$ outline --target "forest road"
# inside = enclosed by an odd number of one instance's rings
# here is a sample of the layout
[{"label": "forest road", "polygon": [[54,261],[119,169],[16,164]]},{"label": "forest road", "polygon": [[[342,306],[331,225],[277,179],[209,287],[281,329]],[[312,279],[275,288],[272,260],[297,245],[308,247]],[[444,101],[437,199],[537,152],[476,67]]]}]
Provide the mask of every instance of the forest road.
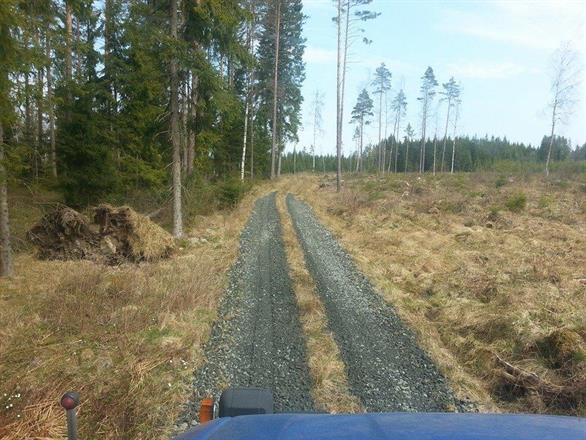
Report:
[{"label": "forest road", "polygon": [[218,316],[204,350],[205,364],[196,372],[193,386],[194,392],[187,411],[182,418],[183,423],[192,424],[196,418],[200,400],[211,395],[217,398],[226,386],[250,386],[268,388],[273,391],[275,412],[307,412],[315,409],[311,395],[311,380],[307,365],[304,340],[295,296],[289,276],[280,220],[276,205],[276,193],[257,199],[252,213],[241,235],[239,258],[231,270],[229,286],[223,296]]},{"label": "forest road", "polygon": [[430,358],[418,347],[414,335],[402,322],[394,310],[373,288],[366,278],[359,272],[350,258],[327,229],[320,224],[310,207],[289,194],[286,201],[298,238],[301,243],[308,268],[316,283],[318,293],[325,306],[328,324],[340,349],[342,358],[347,368],[350,391],[361,399],[368,412],[466,410],[465,404],[456,400],[444,378]]}]

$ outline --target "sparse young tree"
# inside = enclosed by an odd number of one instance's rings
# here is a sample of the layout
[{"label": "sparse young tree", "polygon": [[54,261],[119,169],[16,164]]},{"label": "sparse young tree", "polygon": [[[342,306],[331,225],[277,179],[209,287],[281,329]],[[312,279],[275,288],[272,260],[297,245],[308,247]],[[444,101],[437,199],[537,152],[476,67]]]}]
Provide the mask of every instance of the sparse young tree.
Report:
[{"label": "sparse young tree", "polygon": [[443,140],[443,144],[441,162],[440,169],[442,173],[444,170],[445,155],[446,149],[447,137],[449,121],[452,108],[456,105],[460,95],[460,86],[452,76],[448,82],[442,84],[443,90],[439,92],[442,96],[440,102],[447,102],[446,117],[445,128]]},{"label": "sparse young tree", "polygon": [[435,88],[438,84],[432,68],[428,67],[422,77],[422,83],[420,88],[421,96],[416,99],[422,102],[422,115],[421,132],[422,134],[420,150],[420,157],[419,172],[422,173],[425,171],[425,154],[426,132],[427,122],[429,114],[429,110],[435,93]]},{"label": "sparse young tree", "polygon": [[382,63],[376,70],[374,80],[371,82],[374,89],[373,93],[379,95],[378,116],[378,168],[378,172],[384,172],[384,166],[382,142],[382,125],[383,103],[383,97],[391,87],[391,80],[392,76],[390,71],[387,68],[384,63]]},{"label": "sparse young tree", "polygon": [[[395,115],[395,119],[393,133],[393,140],[395,144],[395,155],[394,172],[397,173],[398,169],[398,146],[397,144],[399,139],[401,120],[406,114],[407,102],[406,97],[403,90],[401,89],[394,98],[392,102],[391,107]],[[390,162],[389,164],[389,172],[390,170]]]},{"label": "sparse young tree", "polygon": [[374,116],[373,109],[373,102],[366,89],[364,88],[358,97],[352,112],[352,122],[356,123],[360,131],[358,156],[357,161],[357,172],[362,171],[362,158],[363,142],[364,126],[370,124],[370,117]]},{"label": "sparse young tree", "polygon": [[311,153],[313,157],[312,162],[312,171],[315,172],[315,164],[316,162],[315,157],[316,153],[317,137],[323,132],[322,125],[322,111],[324,103],[324,94],[318,90],[315,90],[314,96],[311,105],[311,114],[313,133],[313,143],[311,147]]},{"label": "sparse young tree", "polygon": [[576,90],[581,82],[580,78],[583,67],[579,65],[577,53],[566,43],[556,50],[551,61],[552,76],[551,93],[551,99],[549,106],[551,109],[551,129],[549,147],[545,167],[545,175],[549,176],[549,169],[552,149],[554,142],[556,127],[557,123],[565,123],[568,117],[571,113],[576,102]]}]

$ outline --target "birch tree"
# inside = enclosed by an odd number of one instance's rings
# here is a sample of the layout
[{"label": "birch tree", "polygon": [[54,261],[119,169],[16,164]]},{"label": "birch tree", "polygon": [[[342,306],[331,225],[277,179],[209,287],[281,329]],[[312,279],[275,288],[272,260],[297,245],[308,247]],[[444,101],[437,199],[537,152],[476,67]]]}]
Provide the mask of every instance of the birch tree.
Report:
[{"label": "birch tree", "polygon": [[558,123],[565,123],[572,112],[576,101],[576,91],[581,82],[580,78],[582,71],[582,67],[579,63],[577,54],[567,42],[555,51],[551,60],[551,99],[549,105],[551,112],[551,126],[549,143],[545,167],[545,175],[549,177],[551,156],[556,130]]},{"label": "birch tree", "polygon": [[322,123],[323,122],[322,115],[322,111],[324,103],[324,94],[318,90],[315,90],[312,102],[311,103],[311,114],[313,133],[313,143],[311,147],[312,161],[312,172],[315,172],[316,159],[316,155],[317,137],[323,132]]},{"label": "birch tree", "polygon": [[[245,97],[245,110],[244,119],[243,142],[240,171],[241,169],[241,181],[244,181],[246,153],[249,127],[249,117],[250,109],[252,106],[252,91],[254,79],[253,78],[254,69],[249,69],[247,75]],[[247,24],[247,49],[250,55],[254,57],[255,33],[256,16],[255,13],[255,2],[253,1],[250,5],[251,18]]]},{"label": "birch tree", "polygon": [[422,82],[420,89],[421,95],[417,98],[422,104],[421,140],[419,172],[422,173],[425,171],[425,147],[427,135],[426,131],[429,111],[435,93],[435,88],[438,84],[432,68],[428,67],[422,77],[421,76]]}]

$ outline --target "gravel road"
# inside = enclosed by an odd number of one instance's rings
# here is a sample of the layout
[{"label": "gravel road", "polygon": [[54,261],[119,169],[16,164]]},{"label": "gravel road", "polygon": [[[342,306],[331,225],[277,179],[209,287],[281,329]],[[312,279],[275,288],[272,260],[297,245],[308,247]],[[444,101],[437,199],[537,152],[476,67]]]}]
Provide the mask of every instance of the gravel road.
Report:
[{"label": "gravel road", "polygon": [[182,421],[191,424],[195,418],[200,400],[209,395],[217,397],[226,386],[254,386],[270,388],[274,394],[275,412],[297,412],[312,411],[314,407],[311,395],[311,379],[308,371],[304,340],[294,293],[289,275],[280,221],[276,205],[276,195],[273,193],[259,199],[248,222],[241,235],[240,255],[230,274],[230,284],[223,297],[217,320],[205,349],[206,363],[196,374],[194,381],[195,394]]},{"label": "gravel road", "polygon": [[352,261],[328,230],[319,223],[309,206],[288,194],[287,204],[295,228],[302,245],[308,267],[316,283],[318,291],[325,305],[329,326],[340,349],[348,371],[351,392],[361,399],[367,411],[374,412],[385,411],[443,411],[456,408],[462,409],[462,405],[455,400],[445,380],[429,357],[419,348],[412,333],[402,322],[392,307],[386,303],[354,265]]}]

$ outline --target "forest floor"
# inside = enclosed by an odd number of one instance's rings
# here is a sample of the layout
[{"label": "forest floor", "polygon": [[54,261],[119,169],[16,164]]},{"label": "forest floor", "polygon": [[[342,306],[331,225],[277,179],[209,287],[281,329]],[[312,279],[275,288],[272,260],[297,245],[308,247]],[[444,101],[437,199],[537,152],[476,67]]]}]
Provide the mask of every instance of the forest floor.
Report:
[{"label": "forest floor", "polygon": [[[0,438],[64,438],[65,416],[55,401],[67,388],[81,391],[80,428],[84,438],[164,438],[194,422],[194,408],[202,394],[217,393],[226,385],[252,383],[276,389],[277,407],[284,410],[309,409],[332,412],[361,412],[365,410],[475,410],[584,414],[586,310],[586,182],[584,176],[545,179],[536,175],[465,174],[452,176],[348,176],[340,193],[336,193],[334,176],[290,176],[257,185],[236,208],[192,219],[193,226],[174,257],[156,262],[107,267],[90,261],[39,261],[24,248],[16,257],[16,278],[0,281]],[[28,222],[37,211],[19,215]]]},{"label": "forest floor", "polygon": [[[436,176],[426,175],[346,176],[341,193],[335,192],[335,175],[286,177],[278,184],[281,191],[290,192],[310,205],[318,218],[333,234],[377,291],[415,333],[419,344],[439,366],[458,398],[475,402],[479,411],[518,411],[547,413],[586,414],[586,196],[586,175],[574,175],[545,179],[540,175],[504,175],[493,172]],[[531,373],[536,374],[540,382],[528,383]]]}]

